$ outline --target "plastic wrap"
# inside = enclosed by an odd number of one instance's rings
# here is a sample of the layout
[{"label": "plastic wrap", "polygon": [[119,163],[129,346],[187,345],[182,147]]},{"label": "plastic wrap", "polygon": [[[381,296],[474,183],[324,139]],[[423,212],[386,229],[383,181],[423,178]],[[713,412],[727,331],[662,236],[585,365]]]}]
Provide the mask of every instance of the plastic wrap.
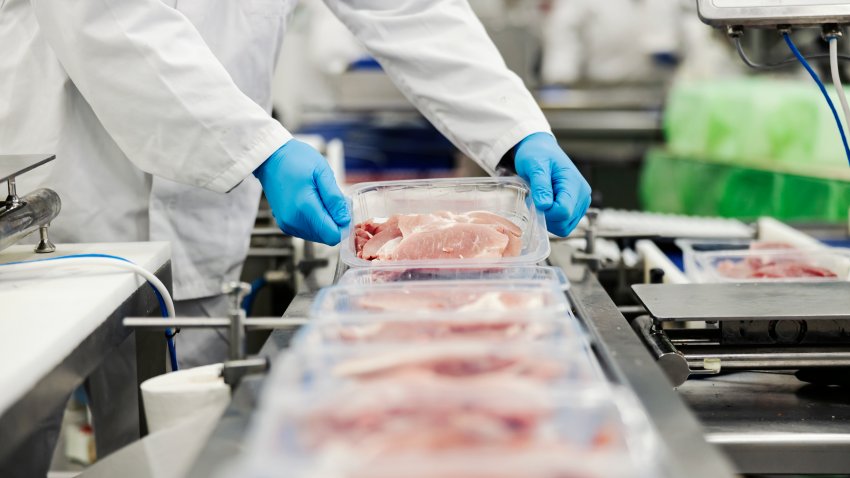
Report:
[{"label": "plastic wrap", "polygon": [[340,256],[343,262],[352,267],[367,267],[377,265],[374,261],[362,259],[357,254],[357,226],[368,221],[383,222],[395,215],[423,215],[443,212],[457,214],[476,212],[492,213],[510,222],[512,229],[517,227],[521,244],[513,257],[418,259],[395,260],[390,263],[397,265],[421,267],[464,264],[532,265],[547,259],[550,250],[544,215],[536,209],[530,197],[530,189],[526,183],[516,178],[460,178],[369,183],[358,185],[351,192],[352,222],[343,235]]},{"label": "plastic wrap", "polygon": [[820,248],[807,250],[799,249],[775,249],[709,252],[696,253],[694,256],[696,280],[700,282],[716,283],[721,282],[789,282],[834,281],[850,279],[850,251],[843,249],[831,249]]},{"label": "plastic wrap", "polygon": [[382,266],[366,268],[350,269],[339,279],[337,285],[351,285],[368,286],[378,284],[397,282],[412,282],[442,280],[503,280],[539,281],[550,282],[558,285],[564,290],[569,290],[569,282],[562,270],[554,267],[538,266],[510,266],[506,267],[488,266],[466,266],[415,268],[400,266]]}]

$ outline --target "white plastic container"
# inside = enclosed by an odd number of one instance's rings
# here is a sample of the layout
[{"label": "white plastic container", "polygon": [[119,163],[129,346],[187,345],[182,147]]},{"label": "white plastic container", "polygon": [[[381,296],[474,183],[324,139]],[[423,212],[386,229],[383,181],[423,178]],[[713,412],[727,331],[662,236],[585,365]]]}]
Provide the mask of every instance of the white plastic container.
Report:
[{"label": "white plastic container", "polygon": [[352,216],[351,224],[343,233],[340,255],[343,262],[351,267],[370,267],[378,264],[357,257],[353,232],[355,225],[370,219],[387,218],[396,214],[424,214],[446,211],[457,213],[476,211],[487,211],[509,219],[521,229],[522,250],[518,256],[495,259],[461,259],[392,261],[392,265],[427,267],[435,265],[482,264],[515,265],[533,265],[545,260],[550,252],[550,248],[544,215],[536,209],[530,196],[530,188],[525,182],[517,178],[468,178],[378,182],[356,185],[351,191],[350,203]]},{"label": "white plastic container", "polygon": [[191,418],[206,415],[214,419],[223,413],[230,402],[230,389],[221,376],[223,365],[219,363],[210,365],[182,370],[157,376],[147,380],[140,385],[143,403],[149,432],[152,433],[175,426]]},{"label": "white plastic container", "polygon": [[573,319],[565,293],[556,285],[550,282],[528,281],[471,280],[460,283],[456,281],[402,282],[379,284],[368,286],[336,286],[323,289],[314,301],[310,315],[316,320],[332,320],[362,318],[376,320],[403,317],[411,319],[523,317],[544,319],[553,318]]},{"label": "white plastic container", "polygon": [[[708,283],[731,282],[826,282],[850,280],[850,250],[834,248],[830,249],[819,248],[815,249],[777,249],[709,252],[694,253],[695,275],[698,282]],[[831,272],[835,277],[824,277],[816,275],[826,271]]]},{"label": "white plastic container", "polygon": [[366,268],[349,269],[338,281],[336,285],[350,285],[369,286],[377,284],[396,282],[412,282],[442,280],[502,280],[543,281],[559,285],[561,289],[565,291],[569,289],[569,282],[563,270],[555,267],[541,266],[496,266],[486,267],[470,265],[461,266],[417,268],[401,266],[382,266]]}]

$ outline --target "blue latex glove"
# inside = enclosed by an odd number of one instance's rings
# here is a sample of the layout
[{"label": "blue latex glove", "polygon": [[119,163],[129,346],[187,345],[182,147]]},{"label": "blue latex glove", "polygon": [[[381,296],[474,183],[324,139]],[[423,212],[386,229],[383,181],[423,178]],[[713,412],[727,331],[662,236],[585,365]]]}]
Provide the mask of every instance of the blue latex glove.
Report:
[{"label": "blue latex glove", "polygon": [[577,225],[591,203],[591,188],[572,162],[558,144],[555,138],[550,133],[536,133],[526,137],[515,148],[515,167],[518,175],[531,184],[532,198],[536,207],[544,212],[549,232],[565,238]]},{"label": "blue latex glove", "polygon": [[332,245],[338,244],[341,239],[341,228],[350,223],[350,214],[344,197],[326,160],[317,150],[302,142],[293,139],[287,142],[254,171],[255,176],[259,179],[278,225],[284,233],[307,240]]}]

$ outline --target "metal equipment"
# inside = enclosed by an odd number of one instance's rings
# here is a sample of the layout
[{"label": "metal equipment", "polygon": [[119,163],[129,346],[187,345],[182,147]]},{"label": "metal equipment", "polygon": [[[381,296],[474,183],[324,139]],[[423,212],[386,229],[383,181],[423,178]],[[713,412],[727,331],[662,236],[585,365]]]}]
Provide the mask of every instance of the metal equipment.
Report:
[{"label": "metal equipment", "polygon": [[850,23],[850,2],[835,0],[697,0],[699,16],[705,22],[713,26],[772,27],[796,25],[801,26],[820,26],[828,24],[845,24]]},{"label": "metal equipment", "polygon": [[55,155],[19,155],[17,156],[0,156],[0,183],[6,182],[8,186],[8,195],[4,201],[0,203],[0,251],[10,246],[32,233],[38,230],[40,235],[40,240],[34,251],[40,253],[50,253],[55,251],[55,247],[48,237],[48,230],[49,224],[58,214],[61,208],[61,200],[55,191],[48,189],[39,189],[21,198],[17,193],[16,178],[21,175],[55,159]]},{"label": "metal equipment", "polygon": [[[649,314],[635,319],[631,326],[642,338],[674,386],[681,386],[692,374],[715,374],[725,370],[775,370],[850,367],[850,352],[846,349],[850,341],[850,282],[826,283],[751,283],[729,284],[641,284],[631,287]],[[664,323],[684,323],[707,322],[704,328],[679,329],[664,327]]]},{"label": "metal equipment", "polygon": [[235,388],[246,375],[265,372],[269,366],[268,358],[264,357],[253,358],[245,356],[245,333],[249,330],[261,330],[290,329],[299,327],[307,321],[303,318],[246,318],[245,312],[240,305],[245,296],[252,291],[249,283],[232,282],[224,285],[223,293],[230,295],[231,305],[228,318],[182,318],[178,317],[159,319],[136,317],[130,317],[123,320],[124,327],[138,329],[155,329],[160,330],[190,328],[226,328],[229,332],[229,357],[223,368],[222,373],[225,383]]}]

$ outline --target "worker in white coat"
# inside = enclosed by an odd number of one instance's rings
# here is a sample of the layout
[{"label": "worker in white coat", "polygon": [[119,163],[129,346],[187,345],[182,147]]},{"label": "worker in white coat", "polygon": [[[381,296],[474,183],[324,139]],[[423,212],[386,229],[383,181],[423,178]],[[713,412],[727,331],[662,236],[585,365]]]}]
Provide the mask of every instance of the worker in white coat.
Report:
[{"label": "worker in white coat", "polygon": [[662,81],[672,76],[672,67],[682,53],[681,6],[677,0],[554,0],[543,27],[543,55],[541,73],[544,84],[571,84],[583,81],[598,84],[609,84]]},{"label": "worker in white coat", "polygon": [[[345,201],[324,158],[315,150],[295,140],[282,125],[270,117],[270,83],[286,19],[295,2],[285,0],[0,0],[0,153],[56,152],[58,160],[36,180],[59,191],[64,209],[54,224],[54,237],[61,242],[165,240],[172,242],[175,299],[192,302],[200,314],[217,307],[222,282],[237,278],[246,252],[262,185],[281,230],[309,240],[335,245],[350,218]],[[509,71],[465,0],[326,0],[329,7],[368,49],[404,94],[453,144],[492,173],[501,162],[531,182],[534,202],[546,213],[549,230],[563,236],[575,227],[589,203],[590,188],[552,136],[546,119],[518,77]]]}]

